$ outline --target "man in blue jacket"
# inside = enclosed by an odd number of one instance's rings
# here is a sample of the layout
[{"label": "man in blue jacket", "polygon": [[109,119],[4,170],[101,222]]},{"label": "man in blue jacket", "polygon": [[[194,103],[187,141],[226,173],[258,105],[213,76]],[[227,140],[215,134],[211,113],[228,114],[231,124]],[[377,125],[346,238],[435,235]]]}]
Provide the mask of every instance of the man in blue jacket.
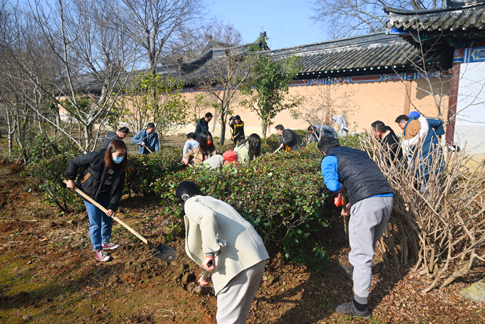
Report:
[{"label": "man in blue jacket", "polygon": [[354,292],[354,299],[348,304],[335,305],[336,312],[342,314],[361,317],[367,319],[371,318],[371,313],[368,307],[368,298],[371,286],[372,274],[372,259],[374,255],[376,243],[382,235],[387,225],[393,206],[393,193],[385,177],[375,162],[369,157],[367,153],[357,149],[341,146],[336,138],[323,136],[317,146],[324,156],[322,160],[321,169],[325,184],[329,190],[342,195],[348,194],[349,203],[343,206],[342,216],[347,217],[351,215],[349,223],[349,241],[351,248],[348,259],[354,268],[346,267],[346,272],[352,275]]},{"label": "man in blue jacket", "polygon": [[155,127],[154,123],[148,123],[146,129],[140,131],[133,137],[132,142],[139,145],[139,154],[149,154],[153,152],[159,151],[159,142],[158,135],[155,131]]}]

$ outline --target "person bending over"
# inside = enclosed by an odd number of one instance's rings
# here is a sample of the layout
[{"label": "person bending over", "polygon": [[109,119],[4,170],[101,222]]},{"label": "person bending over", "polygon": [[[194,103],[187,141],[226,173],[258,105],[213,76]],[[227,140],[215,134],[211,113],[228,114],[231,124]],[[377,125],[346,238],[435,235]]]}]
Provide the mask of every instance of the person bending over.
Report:
[{"label": "person bending over", "polygon": [[322,174],[326,186],[331,192],[347,193],[350,202],[343,207],[341,215],[345,217],[351,216],[349,223],[349,240],[351,248],[348,259],[354,268],[343,267],[344,271],[352,276],[353,281],[354,299],[348,304],[335,305],[336,312],[342,314],[356,316],[368,319],[372,316],[368,306],[368,298],[371,286],[372,274],[372,259],[374,255],[376,243],[382,235],[387,225],[393,206],[393,192],[386,179],[377,165],[366,153],[360,150],[339,145],[338,139],[330,137],[323,137],[318,144],[318,148],[324,156],[321,165]]},{"label": "person bending over", "polygon": [[336,130],[331,127],[327,125],[323,124],[323,125],[310,126],[308,127],[308,131],[311,135],[312,139],[312,142],[318,143],[319,140],[321,136],[325,136],[336,137]]},{"label": "person bending over", "polygon": [[[261,282],[265,269],[266,260],[270,258],[261,238],[251,224],[242,217],[232,206],[218,199],[204,195],[194,182],[182,181],[176,189],[176,197],[183,206],[183,217],[186,231],[185,250],[190,258],[201,267],[210,272],[217,300],[217,323],[246,323],[252,302]],[[209,277],[205,281],[201,275],[198,281],[202,287],[209,284]]]},{"label": "person bending over", "polygon": [[255,159],[261,155],[261,137],[257,134],[253,133],[245,140],[238,145],[234,150],[237,154],[238,158],[238,162],[243,163],[250,161]]},{"label": "person bending over", "polygon": [[289,129],[285,129],[283,125],[279,125],[275,126],[276,133],[280,136],[280,144],[279,149],[283,149],[284,147],[285,152],[294,151],[294,150],[298,150],[301,148],[301,144],[302,144],[299,138],[293,131]]},{"label": "person bending over", "polygon": [[394,131],[390,127],[385,125],[382,121],[376,121],[371,124],[371,129],[374,136],[379,139],[382,146],[382,149],[386,155],[388,154],[390,158],[387,162],[388,164],[397,162],[398,163],[403,163],[403,155],[402,150],[400,146],[400,142],[397,136]]},{"label": "person bending over", "polygon": [[102,148],[107,148],[112,140],[121,140],[126,137],[129,133],[130,132],[128,128],[126,127],[120,127],[117,132],[108,132],[103,139],[102,146]]},{"label": "person bending over", "polygon": [[196,137],[195,133],[191,132],[187,134],[187,140],[183,148],[183,153],[182,158],[184,158],[187,153],[188,152],[192,150],[199,145],[199,142],[196,141]]},{"label": "person bending over", "polygon": [[203,131],[199,138],[199,145],[192,150],[187,152],[182,161],[183,164],[188,165],[192,162],[195,167],[199,165],[206,160],[217,153],[215,145],[213,144],[212,137],[211,133],[207,131]]}]

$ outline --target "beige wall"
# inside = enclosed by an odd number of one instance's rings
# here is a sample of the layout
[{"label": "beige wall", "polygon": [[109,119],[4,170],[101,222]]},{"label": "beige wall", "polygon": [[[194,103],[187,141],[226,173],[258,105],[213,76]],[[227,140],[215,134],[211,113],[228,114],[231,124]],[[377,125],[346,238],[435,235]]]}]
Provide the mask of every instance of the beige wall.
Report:
[{"label": "beige wall", "polygon": [[[448,102],[449,78],[434,78],[430,79],[420,79],[407,82],[403,81],[393,81],[358,83],[348,83],[327,85],[295,86],[290,87],[290,95],[306,98],[299,109],[300,113],[320,106],[326,102],[330,116],[343,114],[346,118],[348,128],[357,131],[369,130],[371,122],[379,120],[390,126],[397,132],[402,132],[394,121],[397,116],[414,110],[418,110],[427,117],[440,117],[436,104],[441,104],[446,109]],[[260,121],[257,114],[241,106],[240,101],[244,98],[240,95],[236,95],[232,101],[231,106],[234,115],[240,115],[245,124],[245,130],[246,136],[252,133],[262,134]],[[268,135],[274,134],[274,125],[283,124],[286,128],[297,129],[306,129],[310,123],[301,118],[294,119],[289,111],[285,111],[278,114],[274,119]],[[207,106],[199,108],[201,118],[208,110],[216,117],[211,121],[210,130],[215,137],[220,136],[219,116],[213,107]],[[190,103],[192,110],[187,120],[193,117],[194,99],[196,95],[205,94],[205,101],[212,101],[210,94],[201,92],[185,92],[184,95]],[[181,127],[178,132],[190,132],[195,130],[195,123],[190,123]],[[336,124],[330,121],[329,125],[338,129]],[[226,138],[230,136],[227,129]]]},{"label": "beige wall", "polygon": [[[326,101],[333,103],[329,106],[330,116],[345,114],[348,128],[352,128],[355,122],[354,132],[368,130],[372,122],[379,120],[390,126],[397,132],[401,132],[394,120],[399,115],[406,113],[406,103],[410,111],[417,110],[427,117],[439,117],[436,100],[441,100],[441,104],[447,106],[448,102],[447,94],[449,90],[449,78],[437,79],[422,79],[410,81],[408,85],[402,81],[393,81],[362,83],[303,86],[290,86],[290,96],[298,95],[306,98],[299,111],[305,111],[312,107],[317,107]],[[255,113],[240,106],[241,96],[235,96],[231,106],[234,115],[240,115],[245,124],[245,132],[247,136],[254,132],[261,134],[260,121]],[[274,133],[274,125],[283,124],[286,128],[297,129],[306,129],[309,123],[300,118],[294,119],[289,111],[284,111],[277,115],[268,135]],[[220,132],[219,122],[216,117],[211,123],[211,131],[214,136],[219,136]],[[191,124],[182,129],[183,132],[194,131],[195,125]],[[189,101],[193,99],[195,93],[187,92],[186,96]],[[212,109],[202,109],[203,113],[210,111],[217,117],[216,112]],[[332,122],[329,125],[337,129],[337,125]]]}]

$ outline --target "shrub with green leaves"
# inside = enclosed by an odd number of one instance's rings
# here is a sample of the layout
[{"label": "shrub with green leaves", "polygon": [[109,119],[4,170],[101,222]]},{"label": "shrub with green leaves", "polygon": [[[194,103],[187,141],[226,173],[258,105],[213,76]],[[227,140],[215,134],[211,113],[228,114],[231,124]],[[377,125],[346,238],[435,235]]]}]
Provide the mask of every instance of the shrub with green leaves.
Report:
[{"label": "shrub with green leaves", "polygon": [[281,242],[284,248],[286,257],[295,262],[301,263],[324,258],[323,250],[314,251],[310,254],[304,251],[310,251],[316,246],[314,242],[305,241],[313,231],[327,225],[327,220],[323,217],[324,196],[320,190],[324,186],[319,167],[322,155],[317,151],[315,144],[295,152],[270,155],[264,155],[257,159],[245,164],[224,166],[221,170],[210,171],[203,168],[187,169],[159,179],[154,185],[155,190],[162,198],[164,205],[176,205],[175,190],[181,181],[187,180],[196,183],[204,193],[228,203],[256,227],[269,249],[276,242]]},{"label": "shrub with green leaves", "polygon": [[152,184],[161,178],[163,178],[183,168],[181,161],[182,159],[182,150],[179,148],[162,148],[161,150],[155,153],[144,155],[131,155],[129,158],[131,172],[127,173],[126,178],[126,185],[127,189],[136,194],[146,194],[153,191]]},{"label": "shrub with green leaves", "polygon": [[67,167],[72,159],[80,154],[73,152],[69,152],[49,159],[43,160],[37,163],[29,165],[26,170],[26,173],[29,178],[31,185],[41,192],[46,203],[56,205],[63,211],[66,212],[73,209],[76,210],[82,209],[82,202],[71,190],[66,188],[66,186],[63,182],[66,178]]}]

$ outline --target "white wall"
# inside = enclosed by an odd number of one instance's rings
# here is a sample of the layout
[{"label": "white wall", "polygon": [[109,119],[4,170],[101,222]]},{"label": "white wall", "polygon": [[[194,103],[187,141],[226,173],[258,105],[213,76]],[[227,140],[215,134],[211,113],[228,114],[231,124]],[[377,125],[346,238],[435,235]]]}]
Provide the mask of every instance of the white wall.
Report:
[{"label": "white wall", "polygon": [[485,154],[485,61],[478,63],[465,63],[460,65],[460,74],[457,109],[457,115],[455,129],[454,140],[460,147],[464,147],[466,142],[466,151],[472,154]]}]

